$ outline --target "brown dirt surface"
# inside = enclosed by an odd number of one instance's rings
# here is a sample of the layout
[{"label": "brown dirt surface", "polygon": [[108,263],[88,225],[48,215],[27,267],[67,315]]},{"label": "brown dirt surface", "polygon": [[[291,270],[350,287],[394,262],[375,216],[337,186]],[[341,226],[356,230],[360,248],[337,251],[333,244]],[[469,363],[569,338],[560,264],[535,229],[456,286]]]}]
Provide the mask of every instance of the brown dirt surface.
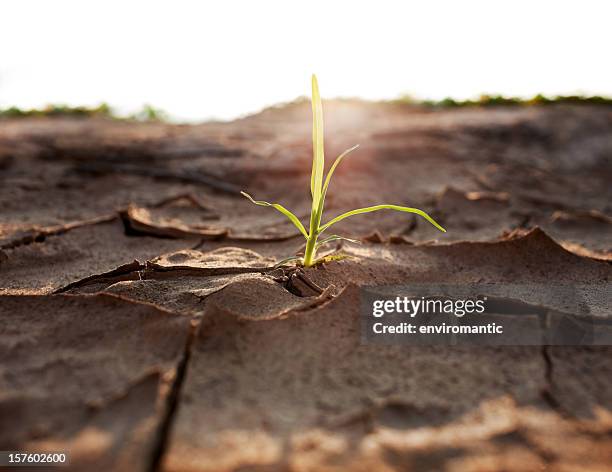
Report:
[{"label": "brown dirt surface", "polygon": [[361,244],[339,243],[337,247],[350,258],[309,269],[275,269],[274,263],[303,249],[303,238],[278,211],[254,206],[238,194],[243,189],[258,199],[282,203],[306,222],[310,211],[309,188],[311,149],[309,104],[296,103],[228,123],[178,125],[95,119],[24,118],[0,122],[0,421],[0,450],[70,450],[70,470],[259,471],[607,471],[612,461],[612,350],[608,347],[379,346],[360,342],[360,287],[423,283],[498,284],[524,303],[561,310],[565,301],[537,288],[550,283],[580,291],[604,329],[611,330],[612,220],[612,108],[606,106],[566,105],[439,109],[339,101],[325,103],[327,160],[356,143],[362,146],[339,166],[329,190],[324,220],[350,209],[382,203],[402,204],[425,209],[449,230],[444,235],[423,220],[403,213],[379,212],[347,219],[334,227],[334,233],[359,239]]}]

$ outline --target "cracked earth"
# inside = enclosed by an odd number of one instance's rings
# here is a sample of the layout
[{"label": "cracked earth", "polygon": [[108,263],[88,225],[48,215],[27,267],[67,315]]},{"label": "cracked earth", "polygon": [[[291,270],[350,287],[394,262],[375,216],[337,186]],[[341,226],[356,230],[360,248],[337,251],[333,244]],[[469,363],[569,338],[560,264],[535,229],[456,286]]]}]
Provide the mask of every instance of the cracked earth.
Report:
[{"label": "cracked earth", "polygon": [[562,302],[537,291],[516,292],[513,284],[579,287],[603,330],[612,330],[610,278],[612,274],[612,109],[606,106],[566,105],[425,111],[401,106],[344,101],[325,103],[327,159],[358,142],[362,146],[337,169],[326,205],[326,216],[377,203],[405,204],[429,211],[449,232],[443,235],[422,220],[404,214],[379,212],[341,222],[335,232],[361,240],[362,245],[343,243],[339,249],[351,258],[310,269],[277,269],[274,264],[304,247],[300,234],[278,212],[253,206],[238,194],[241,189],[268,201],[281,202],[306,222],[309,213],[310,113],[307,103],[278,107],[234,122],[193,125],[148,124],[96,119],[18,119],[0,123],[0,450],[69,450],[72,471],[189,471],[608,471],[612,462],[612,347],[373,346],[360,343],[359,287],[410,283],[499,284],[514,298],[544,309],[559,309]]}]

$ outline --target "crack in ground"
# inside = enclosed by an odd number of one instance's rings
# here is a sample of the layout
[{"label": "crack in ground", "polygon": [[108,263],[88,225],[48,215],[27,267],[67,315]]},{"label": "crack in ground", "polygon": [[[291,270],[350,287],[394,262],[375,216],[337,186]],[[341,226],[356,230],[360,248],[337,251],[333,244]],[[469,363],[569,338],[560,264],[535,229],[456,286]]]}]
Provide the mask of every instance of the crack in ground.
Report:
[{"label": "crack in ground", "polygon": [[155,438],[153,444],[152,451],[148,468],[148,472],[159,472],[163,463],[163,459],[168,448],[171,432],[179,405],[179,400],[191,356],[192,347],[196,336],[197,322],[192,320],[189,334],[187,338],[184,350],[183,355],[177,366],[176,375],[170,389],[170,391],[166,399],[165,411]]},{"label": "crack in ground", "polygon": [[117,218],[117,215],[115,213],[89,219],[76,221],[60,225],[40,228],[32,228],[25,231],[23,235],[0,246],[0,249],[11,249],[36,243],[44,242],[48,236],[57,236],[62,235],[72,230],[80,228],[109,222]]},{"label": "crack in ground", "polygon": [[151,280],[165,280],[183,277],[208,277],[237,275],[244,274],[260,274],[264,275],[276,269],[272,267],[253,268],[247,267],[218,267],[214,268],[200,267],[188,267],[184,266],[168,267],[158,266],[147,261],[144,263],[134,260],[133,262],[123,265],[104,273],[91,275],[79,280],[70,283],[53,291],[52,294],[58,294],[65,293],[71,290],[96,284],[106,284],[107,287],[120,281]]},{"label": "crack in ground", "polygon": [[64,293],[70,290],[98,283],[114,284],[120,281],[129,280],[136,280],[141,279],[140,273],[145,269],[145,265],[136,260],[135,260],[130,263],[121,265],[109,271],[99,274],[94,274],[81,279],[59,288],[52,292],[53,295]]},{"label": "crack in ground", "polygon": [[540,393],[542,398],[547,405],[561,416],[568,419],[576,419],[574,415],[569,412],[554,395],[553,390],[554,363],[550,354],[550,346],[544,344],[541,348],[541,352],[545,365],[545,385]]},{"label": "crack in ground", "polygon": [[282,273],[279,277],[272,277],[273,280],[278,283],[289,292],[294,295],[300,297],[320,296],[326,290],[319,286],[310,279],[303,269],[299,267],[287,269],[281,269]]}]

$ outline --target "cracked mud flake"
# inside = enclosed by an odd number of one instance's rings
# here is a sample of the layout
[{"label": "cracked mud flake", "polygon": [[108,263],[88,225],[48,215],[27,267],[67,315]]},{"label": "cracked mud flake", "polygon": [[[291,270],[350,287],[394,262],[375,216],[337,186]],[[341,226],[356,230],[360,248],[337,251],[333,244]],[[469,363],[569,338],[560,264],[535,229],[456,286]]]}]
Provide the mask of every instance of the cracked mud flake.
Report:
[{"label": "cracked mud flake", "polygon": [[609,264],[576,255],[564,249],[544,232],[537,228],[530,231],[516,231],[495,242],[462,242],[449,245],[423,246],[423,251],[443,262],[440,258],[447,257],[457,266],[456,278],[466,278],[478,271],[482,280],[501,280],[517,283],[528,280],[533,281],[539,280],[549,282],[552,274],[558,283],[583,283],[587,281],[605,282],[609,278],[611,271]]},{"label": "cracked mud flake", "polygon": [[606,262],[579,256],[566,250],[539,229],[520,231],[512,233],[497,241],[485,242],[464,241],[441,245],[373,244],[347,245],[341,250],[354,258],[326,266],[326,270],[313,273],[323,275],[327,278],[345,279],[360,285],[391,285],[405,283],[501,283],[506,284],[551,283],[551,276],[557,285],[592,285],[595,290],[599,287],[603,290],[612,276],[612,267]]},{"label": "cracked mud flake", "polygon": [[[482,192],[463,192],[451,187],[445,189],[438,197],[436,203],[436,209],[447,227],[452,229],[452,233],[444,240],[461,240],[482,241],[493,240],[499,237],[504,231],[520,225],[522,218],[513,212],[510,196],[506,193]],[[436,238],[435,228],[425,227],[419,234],[422,240]]]},{"label": "cracked mud flake", "polygon": [[0,293],[9,294],[33,294],[50,293],[71,283],[89,276],[110,271],[121,265],[132,262],[137,259],[143,262],[164,253],[193,245],[193,241],[164,239],[147,237],[130,237],[125,235],[123,225],[116,219],[107,223],[83,226],[61,235],[47,237],[44,241],[5,250],[6,259],[0,262]]},{"label": "cracked mud flake", "polygon": [[177,312],[189,315],[201,315],[209,305],[219,305],[241,316],[250,317],[254,316],[269,317],[310,306],[327,300],[326,293],[322,298],[295,296],[271,277],[260,272],[271,270],[271,259],[263,257],[253,251],[229,247],[207,252],[202,252],[195,250],[185,250],[160,256],[147,263],[144,270],[138,270],[138,276],[127,277],[123,274],[115,278],[106,276],[76,284],[68,293],[80,293],[103,292],[116,294],[126,298],[150,303]]},{"label": "cracked mud flake", "polygon": [[[191,277],[183,274],[177,279],[119,281],[107,286],[95,286],[96,291],[115,294],[131,300],[148,303],[186,315],[201,315],[207,312],[210,306],[222,306],[240,316],[249,317],[266,317],[275,316],[297,310],[301,310],[318,303],[322,303],[329,299],[327,295],[320,297],[300,297],[291,293],[269,277],[256,273],[237,273],[229,275],[214,275],[202,277]],[[79,293],[78,289],[70,293]]]},{"label": "cracked mud flake", "polygon": [[568,250],[582,255],[607,260],[612,260],[612,218],[593,210],[586,212],[580,212],[556,211],[541,223],[543,227]]},{"label": "cracked mud flake", "polygon": [[209,297],[206,301],[207,313],[211,311],[222,310],[240,318],[251,319],[271,319],[286,315],[292,312],[303,311],[314,306],[322,305],[330,300],[330,295],[326,292],[319,294],[314,293],[309,296],[302,296],[294,294],[269,276],[258,275],[240,279],[230,284],[222,290]]},{"label": "cracked mud flake", "polygon": [[85,220],[73,221],[50,226],[28,225],[19,225],[0,223],[0,248],[6,249],[10,249],[35,242],[40,242],[45,240],[49,236],[60,235],[77,228],[107,222],[116,218],[115,214],[109,214]]},{"label": "cracked mud flake", "polygon": [[17,241],[26,234],[37,228],[58,227],[80,221],[92,220],[101,216],[112,214],[121,208],[125,208],[131,203],[142,205],[152,204],[161,198],[181,192],[185,192],[185,188],[176,184],[169,185],[149,182],[145,179],[126,176],[88,179],[84,178],[75,179],[80,183],[69,189],[58,188],[60,184],[54,181],[48,182],[36,191],[16,193],[10,180],[6,190],[0,189],[0,204],[4,209],[0,222],[0,241],[2,245]]},{"label": "cracked mud flake", "polygon": [[[228,231],[224,228],[216,227],[212,223],[205,224],[201,221],[195,222],[189,220],[193,218],[191,215],[187,216],[183,213],[178,215],[174,212],[170,215],[159,214],[165,209],[154,209],[140,208],[132,205],[121,215],[131,231],[137,234],[147,234],[157,236],[177,238],[192,237],[202,237],[217,238],[225,235]],[[197,209],[201,214],[199,219],[203,220],[208,219],[210,213]]]},{"label": "cracked mud flake", "polygon": [[156,258],[151,260],[149,265],[156,270],[163,271],[170,271],[180,269],[191,270],[195,272],[204,273],[211,275],[241,271],[245,272],[254,269],[269,269],[273,264],[273,260],[262,256],[254,251],[230,246],[221,248],[211,251],[204,252],[197,250],[184,250],[162,255]]},{"label": "cracked mud flake", "polygon": [[[392,457],[383,452],[394,448],[386,443],[373,457],[371,444],[399,441],[404,464],[417,459],[426,451],[450,452],[462,436],[457,454],[461,460],[470,461],[478,448],[500,434],[515,431],[534,414],[550,417],[549,423],[556,424],[563,421],[541,401],[541,392],[546,386],[546,365],[537,348],[488,348],[371,346],[360,344],[357,288],[349,287],[336,299],[322,307],[283,317],[248,319],[226,311],[220,303],[204,317],[194,344],[190,365],[180,399],[180,403],[163,470],[226,471],[266,465],[274,470],[290,467],[300,470],[364,470],[360,463],[367,459],[369,467],[391,468]],[[506,408],[508,419],[499,420],[491,407],[484,425],[479,412],[489,402],[503,402],[508,395],[514,399]],[[515,448],[490,446],[489,451],[496,464],[522,444],[514,444]],[[567,437],[578,434],[573,427],[566,426]],[[517,405],[531,405],[532,410],[518,411]],[[401,438],[412,434],[412,445]],[[499,421],[509,421],[509,425],[500,427]],[[541,460],[535,453],[534,461]]]},{"label": "cracked mud flake", "polygon": [[[205,309],[204,301],[210,295],[244,278],[254,277],[254,274],[236,274],[227,276],[190,277],[182,274],[178,279],[120,281],[106,286],[102,285],[91,287],[85,287],[85,291],[93,289],[100,292],[115,294],[131,300],[149,303],[185,315],[201,315]],[[76,293],[82,291],[78,289]]]},{"label": "cracked mud flake", "polygon": [[0,298],[0,316],[3,321],[0,332],[0,447],[4,450],[69,450],[73,470],[145,470],[150,460],[158,428],[165,412],[165,398],[186,345],[189,328],[189,320],[146,305],[136,304],[107,295],[83,296],[4,296]]},{"label": "cracked mud flake", "polygon": [[147,234],[166,237],[198,237],[210,239],[216,239],[223,238],[233,240],[258,241],[291,239],[298,236],[297,230],[281,215],[275,212],[268,212],[254,213],[248,202],[237,199],[241,196],[235,195],[225,199],[210,195],[204,200],[208,206],[204,207],[200,201],[193,198],[188,200],[178,199],[170,204],[156,205],[152,207],[138,207],[132,204],[122,213],[122,217],[131,230],[138,234]]}]

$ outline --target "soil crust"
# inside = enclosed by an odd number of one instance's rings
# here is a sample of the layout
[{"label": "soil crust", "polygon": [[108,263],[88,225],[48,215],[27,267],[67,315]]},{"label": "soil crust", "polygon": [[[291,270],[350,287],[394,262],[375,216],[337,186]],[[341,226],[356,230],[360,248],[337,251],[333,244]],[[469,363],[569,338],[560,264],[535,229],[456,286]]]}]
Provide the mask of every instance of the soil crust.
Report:
[{"label": "soil crust", "polygon": [[337,169],[326,202],[326,221],[346,210],[382,203],[409,205],[430,212],[448,231],[444,235],[420,218],[389,211],[346,219],[333,232],[362,241],[328,247],[351,257],[308,269],[274,267],[276,262],[303,250],[304,240],[280,213],[251,205],[238,191],[288,207],[306,223],[309,214],[310,112],[305,103],[276,108],[233,122],[196,125],[147,124],[101,119],[29,118],[0,121],[0,439],[0,450],[70,450],[71,470],[290,471],[462,471],[607,470],[612,462],[612,347],[373,346],[360,342],[360,287],[423,283],[488,284],[506,287],[507,295],[533,305],[561,310],[562,301],[530,288],[549,283],[582,291],[603,327],[610,328],[612,257],[612,107],[581,105],[496,107],[429,111],[402,106],[344,101],[325,103],[327,161],[355,143],[362,146]]}]

